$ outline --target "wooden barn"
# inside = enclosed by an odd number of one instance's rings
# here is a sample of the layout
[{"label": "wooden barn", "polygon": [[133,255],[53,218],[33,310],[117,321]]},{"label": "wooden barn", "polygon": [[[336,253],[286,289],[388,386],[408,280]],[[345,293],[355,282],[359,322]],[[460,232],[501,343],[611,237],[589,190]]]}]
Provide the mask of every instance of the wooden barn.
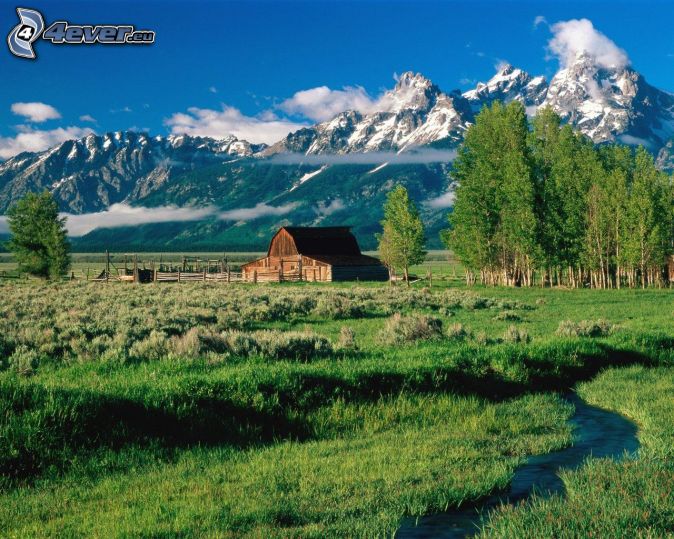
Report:
[{"label": "wooden barn", "polygon": [[353,280],[384,281],[388,280],[388,272],[378,259],[362,254],[355,237],[351,232],[349,227],[283,227],[272,237],[267,256],[242,265],[243,281],[272,281],[295,280],[318,281],[346,281]]}]

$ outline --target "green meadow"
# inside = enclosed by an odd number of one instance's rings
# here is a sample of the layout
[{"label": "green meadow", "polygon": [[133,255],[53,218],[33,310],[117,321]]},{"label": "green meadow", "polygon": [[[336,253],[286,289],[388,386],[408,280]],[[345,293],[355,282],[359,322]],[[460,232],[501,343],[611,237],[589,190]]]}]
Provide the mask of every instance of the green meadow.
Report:
[{"label": "green meadow", "polygon": [[[591,458],[580,470],[562,473],[568,494],[499,509],[483,530],[485,537],[662,536],[673,528],[674,498],[671,492],[674,402],[674,297],[669,289],[601,290],[465,288],[448,263],[438,259],[432,288],[426,279],[413,285],[301,283],[265,285],[190,283],[136,285],[123,283],[0,281],[0,529],[6,537],[370,537],[393,535],[405,517],[437,513],[506,489],[517,467],[529,457],[573,444],[572,407],[560,394],[574,387],[587,402],[625,415],[637,423],[642,449],[638,459],[616,462]],[[423,276],[427,263],[412,272]]]}]

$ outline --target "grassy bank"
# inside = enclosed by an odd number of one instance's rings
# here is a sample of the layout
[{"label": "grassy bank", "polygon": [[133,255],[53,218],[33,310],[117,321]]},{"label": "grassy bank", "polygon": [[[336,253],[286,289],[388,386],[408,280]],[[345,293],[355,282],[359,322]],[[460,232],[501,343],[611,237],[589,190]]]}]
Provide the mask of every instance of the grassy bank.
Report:
[{"label": "grassy bank", "polygon": [[518,508],[509,508],[499,512],[484,533],[484,537],[663,537],[670,536],[674,525],[674,396],[674,369],[634,367],[608,370],[593,381],[579,385],[579,394],[590,403],[621,413],[636,422],[639,427],[638,436],[642,445],[637,459],[628,459],[619,463],[603,459],[592,460],[577,472],[566,472],[562,475],[567,491],[567,498],[556,496],[547,500],[536,499],[532,504]]}]

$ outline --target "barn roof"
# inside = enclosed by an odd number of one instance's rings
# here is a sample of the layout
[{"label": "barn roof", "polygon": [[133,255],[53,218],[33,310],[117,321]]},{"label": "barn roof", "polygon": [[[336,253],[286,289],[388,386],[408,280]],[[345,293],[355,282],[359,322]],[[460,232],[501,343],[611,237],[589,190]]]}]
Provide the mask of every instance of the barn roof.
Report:
[{"label": "barn roof", "polygon": [[381,262],[376,258],[362,254],[354,256],[338,255],[314,255],[309,257],[321,262],[336,266],[380,266]]},{"label": "barn roof", "polygon": [[351,232],[349,227],[285,227],[280,230],[284,230],[292,237],[298,252],[303,255],[316,257],[317,255],[332,256],[360,256],[361,254],[356,238]]}]

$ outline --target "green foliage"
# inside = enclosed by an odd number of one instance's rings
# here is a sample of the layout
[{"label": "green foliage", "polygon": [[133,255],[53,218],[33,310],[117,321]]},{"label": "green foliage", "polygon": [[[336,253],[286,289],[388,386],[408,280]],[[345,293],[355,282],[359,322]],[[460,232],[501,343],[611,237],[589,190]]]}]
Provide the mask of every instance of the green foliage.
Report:
[{"label": "green foliage", "polygon": [[384,218],[382,222],[383,232],[378,236],[380,257],[384,264],[391,268],[402,267],[405,279],[409,283],[409,266],[423,262],[425,255],[424,246],[425,240],[424,226],[414,202],[410,199],[406,188],[399,185],[389,192],[384,208]]},{"label": "green foliage", "polygon": [[604,288],[662,285],[666,277],[663,271],[674,241],[673,199],[674,187],[671,178],[657,170],[652,156],[642,147],[633,152],[629,147],[612,144],[597,147],[567,125],[562,126],[559,117],[549,108],[540,108],[529,130],[521,103],[504,106],[497,102],[480,113],[467,133],[455,163],[455,177],[458,182],[454,211],[450,216],[451,229],[442,238],[472,272],[479,271],[482,284],[533,285],[535,276],[543,283]]},{"label": "green foliage", "polygon": [[505,106],[496,101],[492,106],[483,108],[472,127],[468,131],[454,163],[454,176],[458,183],[455,206],[450,216],[452,231],[448,237],[449,245],[469,268],[481,268],[492,274],[503,271],[507,283],[529,279],[537,257],[536,228],[534,209],[534,180],[529,149],[527,145],[528,129],[524,108],[518,101]]},{"label": "green foliage", "polygon": [[29,193],[8,210],[8,224],[12,236],[8,243],[8,247],[14,255],[21,271],[34,275],[54,279],[58,278],[69,270],[71,264],[70,253],[70,248],[65,227],[65,218],[59,218],[57,204],[50,192],[45,191],[41,194]]}]

